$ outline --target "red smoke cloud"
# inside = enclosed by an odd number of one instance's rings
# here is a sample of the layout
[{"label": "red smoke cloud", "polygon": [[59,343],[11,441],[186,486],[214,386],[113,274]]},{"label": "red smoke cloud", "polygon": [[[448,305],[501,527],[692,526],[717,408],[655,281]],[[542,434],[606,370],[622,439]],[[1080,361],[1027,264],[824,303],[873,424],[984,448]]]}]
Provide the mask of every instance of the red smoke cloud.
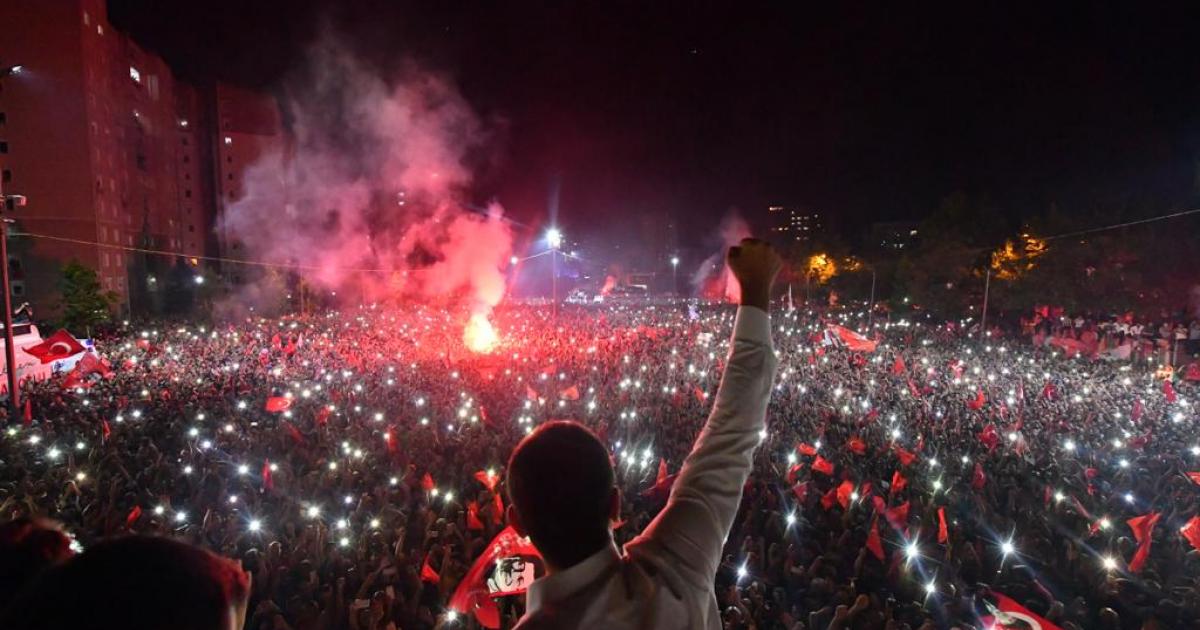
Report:
[{"label": "red smoke cloud", "polygon": [[704,261],[693,275],[692,282],[699,296],[714,300],[723,299],[734,304],[740,301],[740,287],[725,263],[725,257],[728,247],[739,244],[742,239],[751,237],[751,230],[735,209],[724,217],[718,231],[718,235],[722,245],[720,249]]},{"label": "red smoke cloud", "polygon": [[372,301],[403,295],[456,299],[469,305],[474,313],[487,313],[505,294],[504,270],[512,245],[512,236],[499,204],[493,202],[484,215],[464,209],[465,194],[472,177],[468,157],[486,148],[487,133],[467,102],[446,78],[407,62],[395,76],[386,79],[328,40],[314,48],[304,85],[285,106],[291,121],[287,142],[270,147],[252,166],[246,167],[241,196],[228,205],[217,226],[221,237],[240,244],[246,258],[302,266],[305,280],[328,289],[358,288],[354,293]]}]

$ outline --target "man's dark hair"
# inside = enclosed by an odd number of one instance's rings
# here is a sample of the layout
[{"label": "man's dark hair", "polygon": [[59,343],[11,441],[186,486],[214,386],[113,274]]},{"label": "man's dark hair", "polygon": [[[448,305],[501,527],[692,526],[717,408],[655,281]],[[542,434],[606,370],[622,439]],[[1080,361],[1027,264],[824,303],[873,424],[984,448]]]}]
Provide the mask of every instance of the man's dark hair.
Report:
[{"label": "man's dark hair", "polygon": [[43,519],[21,518],[0,525],[0,610],[4,609],[16,594],[43,571],[71,557],[70,540],[57,524]]},{"label": "man's dark hair", "polygon": [[8,630],[65,630],[77,628],[121,628],[125,630],[149,630],[163,628],[186,630],[214,630],[229,627],[230,608],[244,600],[249,588],[249,579],[235,562],[190,545],[169,539],[145,536],[130,536],[97,544],[69,561],[45,572],[13,603],[0,619],[0,626]]},{"label": "man's dark hair", "polygon": [[610,540],[610,498],[614,490],[614,474],[608,450],[593,433],[578,423],[566,421],[553,421],[541,425],[521,442],[512,453],[507,467],[507,489],[509,497],[519,513],[526,532],[546,560],[555,566],[564,568],[574,565],[603,548]]}]

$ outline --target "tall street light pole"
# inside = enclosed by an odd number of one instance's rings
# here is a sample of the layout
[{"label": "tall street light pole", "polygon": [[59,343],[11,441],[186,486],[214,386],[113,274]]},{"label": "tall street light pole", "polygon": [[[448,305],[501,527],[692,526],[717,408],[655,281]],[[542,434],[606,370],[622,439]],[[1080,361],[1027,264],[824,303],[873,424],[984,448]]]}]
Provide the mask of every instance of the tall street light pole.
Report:
[{"label": "tall street light pole", "polygon": [[[9,417],[10,422],[17,421],[20,399],[20,395],[17,384],[16,363],[13,333],[13,325],[10,278],[7,248],[7,224],[10,220],[0,215],[0,283],[3,293],[3,316],[7,380],[9,407],[10,412]],[[15,206],[25,206],[25,197],[18,195],[4,195],[2,188],[2,181],[0,181],[0,210],[7,210],[10,202]],[[20,74],[23,69],[21,65],[14,65],[0,70],[0,80],[12,75]]]},{"label": "tall street light pole", "polygon": [[986,329],[988,305],[988,301],[990,290],[990,267],[986,270],[985,283],[985,291],[983,299],[981,322],[981,339],[986,340]]},{"label": "tall street light pole", "polygon": [[547,232],[546,239],[551,251],[552,269],[552,290],[553,316],[557,321],[558,310],[557,275],[557,255],[563,239],[561,231],[555,227],[551,227]]},{"label": "tall street light pole", "polygon": [[876,279],[876,271],[872,266],[871,271],[871,285],[869,303],[869,312],[868,329],[870,332],[873,328],[873,321],[875,297]]},{"label": "tall street light pole", "polygon": [[678,296],[677,275],[677,271],[680,260],[678,256],[674,255],[670,261],[672,266],[673,274],[672,293]]}]

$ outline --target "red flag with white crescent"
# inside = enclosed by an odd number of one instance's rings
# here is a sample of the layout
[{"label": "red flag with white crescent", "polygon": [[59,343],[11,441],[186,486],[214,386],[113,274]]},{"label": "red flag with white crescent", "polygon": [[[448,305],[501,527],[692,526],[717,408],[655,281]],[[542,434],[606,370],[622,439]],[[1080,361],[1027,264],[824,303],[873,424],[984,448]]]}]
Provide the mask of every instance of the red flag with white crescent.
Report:
[{"label": "red flag with white crescent", "polygon": [[463,614],[472,614],[483,627],[493,629],[500,628],[500,613],[494,597],[524,594],[530,583],[545,570],[540,555],[529,539],[519,536],[512,527],[507,527],[494,538],[476,560],[455,590],[448,603],[448,608]]},{"label": "red flag with white crescent", "polygon": [[25,352],[39,359],[43,365],[51,362],[69,357],[84,351],[85,349],[75,338],[66,331],[60,329],[40,343],[21,349]]},{"label": "red flag with white crescent", "polygon": [[1056,625],[1026,608],[1014,600],[993,590],[991,596],[994,602],[984,602],[991,616],[983,616],[984,627],[994,630],[1062,630],[1060,626]]}]

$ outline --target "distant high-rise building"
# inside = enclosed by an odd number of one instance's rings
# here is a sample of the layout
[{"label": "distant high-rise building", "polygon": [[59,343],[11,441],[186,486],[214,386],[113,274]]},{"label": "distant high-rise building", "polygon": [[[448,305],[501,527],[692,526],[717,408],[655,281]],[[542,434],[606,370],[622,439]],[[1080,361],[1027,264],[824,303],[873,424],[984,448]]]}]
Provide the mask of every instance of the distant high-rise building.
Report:
[{"label": "distant high-rise building", "polygon": [[[214,87],[211,102],[217,131],[213,139],[213,165],[217,204],[217,233],[218,248],[222,257],[234,259],[247,258],[241,243],[224,229],[220,220],[230,205],[245,195],[245,171],[267,152],[281,148],[284,139],[279,108],[274,99],[269,96],[227,85],[219,84]],[[233,265],[222,270],[236,283],[244,281],[246,269]]]},{"label": "distant high-rise building", "polygon": [[[103,290],[116,292],[121,310],[139,312],[161,308],[169,277],[181,265],[203,265],[200,257],[216,253],[213,229],[218,200],[225,201],[239,182],[239,168],[247,162],[240,136],[261,130],[255,115],[241,115],[237,103],[255,99],[222,86],[200,89],[176,80],[166,63],[109,24],[104,0],[7,0],[0,3],[0,23],[6,26],[0,41],[0,65],[23,64],[23,73],[6,78],[0,91],[0,163],[6,192],[25,195],[29,204],[8,215],[17,222],[9,243],[14,303],[31,302],[40,317],[52,312],[57,303],[62,264],[74,259],[96,270]],[[278,113],[272,113],[266,126],[278,129]]]},{"label": "distant high-rise building", "polygon": [[824,224],[820,213],[791,206],[768,206],[768,217],[769,229],[773,237],[782,242],[808,242],[814,240],[824,230]]}]

